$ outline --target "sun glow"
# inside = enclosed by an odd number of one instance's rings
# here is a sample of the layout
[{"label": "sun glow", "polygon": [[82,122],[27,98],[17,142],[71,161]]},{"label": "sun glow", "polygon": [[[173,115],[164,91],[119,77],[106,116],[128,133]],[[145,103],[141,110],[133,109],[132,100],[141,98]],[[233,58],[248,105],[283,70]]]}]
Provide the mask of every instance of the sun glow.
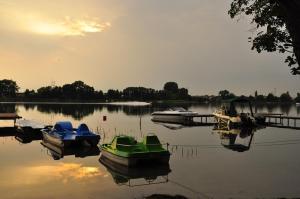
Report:
[{"label": "sun glow", "polygon": [[110,27],[112,27],[111,26],[110,22],[106,22],[102,23],[98,22],[97,19],[88,18],[75,20],[69,17],[64,17],[66,18],[62,21],[58,22],[51,22],[43,21],[35,19],[30,19],[28,27],[29,31],[39,34],[51,35],[72,36],[84,36],[88,33],[94,33],[101,32]]}]

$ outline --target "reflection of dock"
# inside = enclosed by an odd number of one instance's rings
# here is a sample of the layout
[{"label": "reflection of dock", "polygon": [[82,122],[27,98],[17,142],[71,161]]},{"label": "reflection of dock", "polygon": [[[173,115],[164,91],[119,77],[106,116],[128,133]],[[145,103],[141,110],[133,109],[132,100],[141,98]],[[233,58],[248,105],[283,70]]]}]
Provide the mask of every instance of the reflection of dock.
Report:
[{"label": "reflection of dock", "polygon": [[12,120],[14,121],[14,125],[16,124],[16,120],[22,118],[21,116],[20,116],[15,113],[0,113],[0,120]]},{"label": "reflection of dock", "polygon": [[[199,114],[195,116],[190,116],[191,120],[195,122],[194,123],[198,125],[198,126],[202,126],[206,124],[216,124],[213,122],[209,122],[209,118],[214,118],[214,115],[212,114]],[[200,121],[194,121],[194,118],[200,119]]]},{"label": "reflection of dock", "polygon": [[267,127],[268,126],[282,128],[286,128],[300,130],[300,117],[290,116],[284,116],[280,114],[271,114],[269,115],[265,115]]}]

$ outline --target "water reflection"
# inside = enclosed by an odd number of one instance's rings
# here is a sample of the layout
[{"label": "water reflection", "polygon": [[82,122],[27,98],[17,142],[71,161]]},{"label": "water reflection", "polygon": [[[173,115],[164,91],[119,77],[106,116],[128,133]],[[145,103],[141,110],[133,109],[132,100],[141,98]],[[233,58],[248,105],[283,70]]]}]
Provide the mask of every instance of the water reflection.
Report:
[{"label": "water reflection", "polygon": [[181,195],[177,195],[161,194],[153,194],[149,196],[144,197],[146,198],[144,199],[189,199],[186,197]]},{"label": "water reflection", "polygon": [[91,147],[60,147],[53,145],[50,143],[43,141],[41,143],[47,150],[47,154],[55,160],[58,160],[64,158],[64,156],[75,156],[76,158],[81,157],[79,158],[84,158],[90,156],[98,156],[100,153],[100,151],[98,147],[97,146]]},{"label": "water reflection", "polygon": [[84,181],[95,177],[102,176],[106,175],[98,167],[84,166],[80,164],[74,163],[56,163],[58,164],[48,165],[43,164],[32,166],[24,166],[12,167],[8,172],[3,172],[1,178],[3,179],[7,179],[7,181],[0,181],[0,186],[20,186],[39,185],[46,184],[52,181],[56,180],[65,184],[69,182],[78,181]]},{"label": "water reflection", "polygon": [[249,150],[253,139],[254,133],[257,129],[253,128],[242,128],[236,129],[220,128],[216,127],[213,129],[213,133],[218,133],[220,137],[222,146],[223,146],[228,149],[239,152],[244,152]]},{"label": "water reflection", "polygon": [[0,103],[0,113],[13,113],[17,112],[17,108],[15,103]]},{"label": "water reflection", "polygon": [[140,167],[134,168],[136,167],[126,167],[115,163],[109,160],[103,156],[101,156],[99,160],[106,168],[108,172],[112,175],[114,182],[119,185],[126,185],[131,187],[136,186],[140,186],[156,184],[167,183],[168,181],[168,176],[171,171],[169,165],[151,165]]},{"label": "water reflection", "polygon": [[43,137],[41,131],[27,131],[25,132],[21,131],[17,131],[16,136],[15,134],[15,139],[19,141],[20,143],[27,144],[32,142],[33,141],[42,140]]},{"label": "water reflection", "polygon": [[8,137],[15,136],[17,132],[15,128],[11,127],[0,127],[0,137]]}]

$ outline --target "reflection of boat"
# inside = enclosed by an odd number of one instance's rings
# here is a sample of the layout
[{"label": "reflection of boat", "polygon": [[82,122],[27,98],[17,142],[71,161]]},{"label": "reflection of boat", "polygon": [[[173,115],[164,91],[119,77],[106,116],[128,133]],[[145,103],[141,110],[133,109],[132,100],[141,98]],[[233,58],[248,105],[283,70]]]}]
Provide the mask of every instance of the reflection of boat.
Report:
[{"label": "reflection of boat", "polygon": [[161,122],[156,122],[154,121],[155,124],[158,124],[167,128],[171,130],[177,130],[181,129],[185,127],[188,127],[182,124],[175,123]]},{"label": "reflection of boat", "polygon": [[79,147],[59,147],[50,143],[43,141],[40,143],[46,148],[47,148],[54,160],[58,160],[63,158],[64,156],[68,156],[73,155],[76,157],[85,158],[83,157],[92,156],[98,156],[100,153],[98,146],[86,147],[83,146]]},{"label": "reflection of boat", "polygon": [[[100,156],[100,157],[99,161],[104,165],[111,174],[116,184],[120,185],[137,186],[155,184],[168,182],[168,178],[167,177],[168,175],[171,171],[169,165],[170,164],[160,165],[150,165],[138,168],[134,168],[121,165],[114,162],[108,159],[104,156]],[[143,179],[141,178],[145,179],[146,183],[134,185],[132,181],[132,180],[139,179]],[[163,177],[162,180],[159,180],[159,177]]]},{"label": "reflection of boat", "polygon": [[[265,122],[265,117],[262,116],[264,115],[256,115],[256,116],[253,114],[251,102],[247,99],[242,97],[238,98],[235,98],[223,103],[223,105],[217,110],[213,113],[214,116],[218,124],[222,126],[222,127],[233,128],[244,126],[254,126],[258,124],[261,124]],[[238,113],[236,109],[236,104],[238,103],[244,105],[244,104],[248,104],[250,111],[250,113]]]},{"label": "reflection of boat", "polygon": [[217,132],[220,135],[221,143],[224,147],[230,149],[234,151],[243,152],[249,150],[253,139],[254,133],[257,129],[253,128],[237,128],[228,130],[227,128],[217,128],[217,127],[213,129],[213,132]]},{"label": "reflection of boat", "polygon": [[37,140],[42,140],[43,138],[41,131],[37,132],[32,131],[34,132],[29,131],[26,133],[23,132],[18,130],[18,131],[15,136],[15,139],[24,144],[28,143],[32,143],[30,142]]},{"label": "reflection of boat", "polygon": [[62,147],[66,147],[72,145],[82,145],[95,146],[99,143],[100,137],[100,136],[95,134],[89,130],[86,124],[83,124],[79,125],[78,129],[74,129],[72,126],[71,122],[57,122],[53,128],[47,128],[42,130],[43,136],[44,141],[49,142],[55,145]]},{"label": "reflection of boat", "polygon": [[174,107],[176,108],[171,108],[165,111],[157,111],[152,113],[152,121],[163,122],[169,122],[182,123],[189,122],[193,121],[193,117],[198,115],[198,113],[196,112],[189,111],[183,108],[179,107]]},{"label": "reflection of boat", "polygon": [[44,129],[46,126],[44,124],[31,120],[21,119],[23,120],[20,120],[16,121],[15,127],[16,126],[19,132],[28,133],[32,134],[33,133],[40,133],[42,129]]},{"label": "reflection of boat", "polygon": [[163,164],[167,164],[169,161],[170,155],[169,151],[163,148],[157,136],[153,134],[144,137],[143,142],[137,142],[133,137],[124,135],[116,136],[114,138],[110,144],[103,144],[101,148],[101,156],[104,156],[109,159],[119,164],[131,167],[132,166],[136,166],[140,164],[147,163],[155,162]]}]

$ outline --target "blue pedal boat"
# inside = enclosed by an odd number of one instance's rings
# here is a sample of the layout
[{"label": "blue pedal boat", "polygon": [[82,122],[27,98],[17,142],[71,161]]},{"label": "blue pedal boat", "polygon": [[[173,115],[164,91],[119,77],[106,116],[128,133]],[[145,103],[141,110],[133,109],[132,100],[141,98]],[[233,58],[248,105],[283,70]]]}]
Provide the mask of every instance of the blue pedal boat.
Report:
[{"label": "blue pedal boat", "polygon": [[44,142],[48,142],[54,145],[61,147],[68,147],[74,145],[95,146],[99,143],[100,139],[100,135],[94,134],[96,133],[91,132],[86,124],[80,124],[78,128],[73,128],[72,123],[68,121],[62,121],[56,123],[53,128],[48,128],[42,129],[43,136],[43,140]]}]

